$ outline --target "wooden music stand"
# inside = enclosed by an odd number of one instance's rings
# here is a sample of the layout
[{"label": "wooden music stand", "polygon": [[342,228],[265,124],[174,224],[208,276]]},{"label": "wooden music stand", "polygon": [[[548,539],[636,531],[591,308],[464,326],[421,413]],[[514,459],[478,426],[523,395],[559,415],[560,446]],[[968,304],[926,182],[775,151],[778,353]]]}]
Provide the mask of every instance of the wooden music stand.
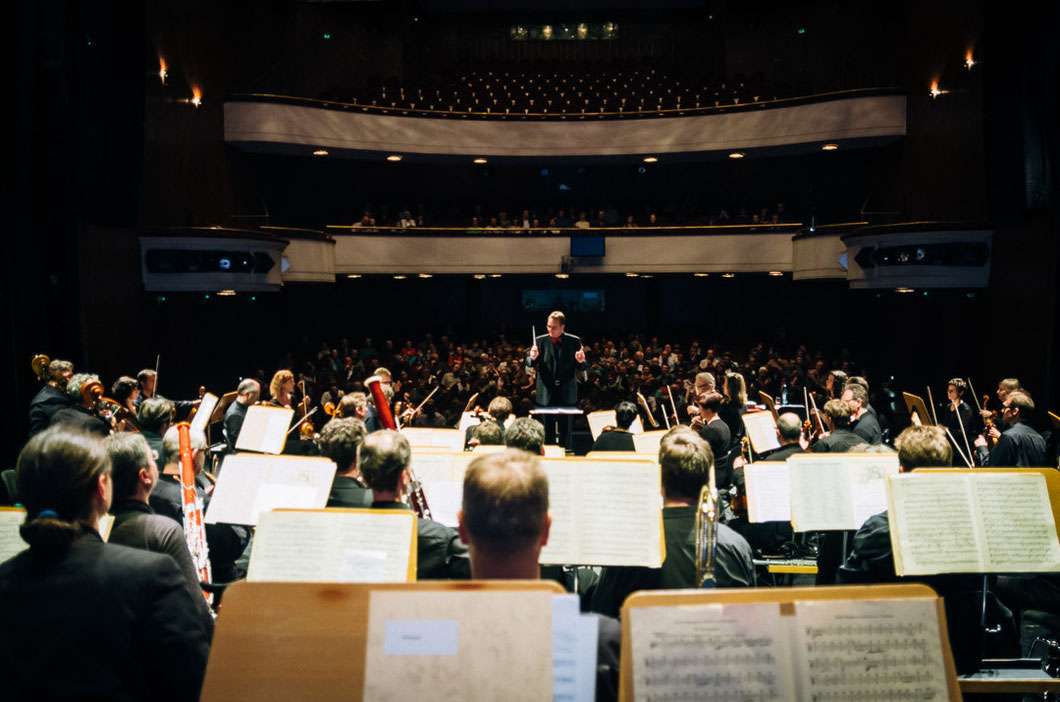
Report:
[{"label": "wooden music stand", "polygon": [[913,425],[933,425],[934,422],[922,398],[916,395],[907,392],[903,392],[903,397],[911,418]]},{"label": "wooden music stand", "polygon": [[241,580],[227,589],[212,644],[201,699],[206,701],[221,700],[363,700],[370,597],[372,592],[396,591],[443,592],[541,592],[564,595],[564,589],[553,581],[447,581],[381,584],[249,583]]},{"label": "wooden music stand", "polygon": [[228,407],[233,403],[238,396],[238,392],[232,391],[222,395],[210,416],[208,424],[213,424],[224,420]]},{"label": "wooden music stand", "polygon": [[621,615],[622,634],[619,695],[620,702],[633,702],[634,695],[632,635],[630,613],[632,609],[642,607],[674,607],[719,604],[777,603],[783,615],[794,613],[797,601],[848,600],[868,600],[926,598],[935,599],[943,661],[949,697],[952,702],[962,700],[948,636],[943,601],[929,586],[918,584],[850,586],[824,586],[812,588],[718,589],[659,591],[641,591],[630,596],[623,605]]},{"label": "wooden music stand", "polygon": [[779,414],[776,408],[776,403],[774,398],[766,393],[759,390],[759,398],[761,403],[765,405],[772,414],[775,422],[779,420]]}]

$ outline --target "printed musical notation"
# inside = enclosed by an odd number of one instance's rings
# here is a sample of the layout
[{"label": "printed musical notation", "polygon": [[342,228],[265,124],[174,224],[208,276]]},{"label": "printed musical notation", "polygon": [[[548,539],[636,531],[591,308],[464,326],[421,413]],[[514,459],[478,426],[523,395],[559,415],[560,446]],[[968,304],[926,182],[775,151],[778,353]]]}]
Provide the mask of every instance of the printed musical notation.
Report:
[{"label": "printed musical notation", "polygon": [[832,700],[887,700],[908,699],[945,700],[948,695],[942,660],[936,605],[933,599],[908,599],[901,600],[822,601],[797,603],[796,648],[802,652],[803,668],[802,680],[809,700],[824,702]]}]

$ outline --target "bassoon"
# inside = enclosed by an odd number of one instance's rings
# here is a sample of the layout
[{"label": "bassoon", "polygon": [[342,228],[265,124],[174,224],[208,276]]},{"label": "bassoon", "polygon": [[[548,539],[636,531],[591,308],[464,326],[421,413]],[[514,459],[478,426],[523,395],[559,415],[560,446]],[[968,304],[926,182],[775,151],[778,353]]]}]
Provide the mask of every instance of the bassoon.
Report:
[{"label": "bassoon", "polygon": [[[365,380],[365,384],[371,393],[381,425],[390,430],[399,431],[382,388],[382,378],[376,374]],[[432,519],[431,513],[422,486],[411,465],[407,468],[409,476],[409,503],[415,513],[421,518]]]},{"label": "bassoon", "polygon": [[[205,532],[202,509],[195,491],[195,478],[190,433],[190,424],[182,421],[178,425],[181,489],[184,533],[190,554],[201,582],[209,584],[212,580],[211,568],[208,556],[208,547]],[[204,592],[207,601],[212,602],[212,595]]]}]

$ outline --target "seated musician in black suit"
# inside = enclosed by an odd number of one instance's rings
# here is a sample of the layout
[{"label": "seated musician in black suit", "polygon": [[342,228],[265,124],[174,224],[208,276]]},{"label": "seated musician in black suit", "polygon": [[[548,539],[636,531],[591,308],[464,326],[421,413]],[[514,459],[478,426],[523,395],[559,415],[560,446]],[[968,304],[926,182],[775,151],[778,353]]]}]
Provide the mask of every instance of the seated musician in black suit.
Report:
[{"label": "seated musician in black suit", "polygon": [[1015,390],[1007,393],[1003,401],[1001,420],[1005,426],[993,450],[989,450],[984,437],[978,437],[975,442],[983,467],[1046,467],[1046,442],[1040,434],[1025,422],[1033,412],[1036,405],[1027,391]]},{"label": "seated musician in black suit", "polygon": [[364,423],[358,418],[344,418],[334,419],[324,426],[316,440],[321,456],[331,459],[336,464],[337,469],[326,507],[367,508],[372,505],[372,492],[361,479],[358,463],[358,455],[366,434]]},{"label": "seated musician in black suit", "polygon": [[110,460],[99,438],[53,427],[33,437],[19,455],[17,472],[27,516],[19,532],[30,548],[0,565],[0,674],[0,700],[87,699],[153,699],[198,700],[209,648],[209,635],[179,569],[170,556],[103,542],[97,530],[98,520],[107,512],[111,497]]},{"label": "seated musician in black suit", "polygon": [[83,393],[84,387],[91,382],[99,380],[97,375],[83,373],[72,376],[67,386],[66,392],[70,403],[65,407],[56,411],[52,416],[50,426],[63,426],[69,430],[87,432],[97,435],[102,438],[110,434],[111,426],[95,414],[93,401],[85,398]]},{"label": "seated musician in black suit", "polygon": [[865,442],[863,438],[849,429],[851,418],[851,412],[849,403],[840,399],[832,399],[825,403],[821,413],[830,431],[812,446],[811,451],[841,453],[849,452],[852,447]]},{"label": "seated musician in black suit", "polygon": [[224,433],[229,451],[233,451],[246,416],[248,407],[256,403],[260,396],[260,383],[254,378],[245,378],[240,383],[237,389],[238,395],[226,411],[224,422]]},{"label": "seated musician in black suit", "polygon": [[732,485],[732,471],[729,456],[731,445],[731,435],[728,425],[720,416],[720,410],[725,397],[716,391],[709,391],[700,395],[697,400],[700,410],[700,415],[692,419],[692,427],[710,446],[712,453],[712,461],[714,465],[718,490],[724,492]]},{"label": "seated musician in black suit", "polygon": [[174,404],[166,398],[155,397],[144,401],[140,406],[137,416],[137,420],[141,428],[141,433],[151,449],[156,463],[161,465],[163,461],[162,438],[172,423],[174,412]]},{"label": "seated musician in black suit", "polygon": [[[714,459],[709,444],[688,427],[679,426],[672,429],[664,435],[660,443],[659,460],[662,476],[664,534],[666,546],[666,556],[661,568],[631,567],[604,567],[592,599],[592,610],[610,616],[617,616],[626,597],[637,590],[695,588],[695,515],[701,488],[707,483]],[[754,585],[754,568],[751,548],[745,539],[726,525],[719,523],[717,551],[715,561],[715,580],[718,587],[749,587]]]},{"label": "seated musician in black suit", "polygon": [[850,430],[862,438],[864,442],[870,445],[879,445],[882,441],[882,431],[879,423],[875,416],[868,410],[868,392],[862,385],[855,383],[849,383],[844,387],[841,399],[847,403],[852,416]]},{"label": "seated musician in black suit", "polygon": [[[236,564],[246,547],[250,537],[248,529],[242,526],[227,524],[205,524],[205,531],[213,580],[219,584],[243,578],[245,574]],[[163,470],[160,474],[158,483],[149,498],[149,504],[155,512],[183,524],[184,514],[182,493],[178,427],[174,426],[169,428],[163,438]],[[208,446],[203,432],[191,430],[190,434],[193,468],[196,478],[202,473]],[[195,491],[204,515],[208,508],[211,496],[196,484]]]},{"label": "seated musician in black suit", "polygon": [[[981,653],[979,646],[985,631],[980,627],[983,576],[972,574],[955,574],[901,578],[896,575],[889,524],[889,514],[885,511],[869,518],[854,535],[851,552],[837,573],[837,584],[872,584],[902,582],[925,582],[944,598],[950,642],[953,651],[958,673],[973,672],[978,666]],[[943,428],[925,425],[908,427],[895,440],[901,470],[905,472],[928,467],[951,467],[953,448]],[[1019,639],[1010,611],[998,602],[992,593],[987,594],[987,629],[998,627],[999,631],[986,636],[987,657],[1010,657],[1019,655]]]},{"label": "seated musician in black suit", "polygon": [[[402,500],[409,491],[409,475],[408,470],[411,460],[411,450],[407,439],[399,433],[391,430],[382,430],[366,435],[361,448],[359,464],[363,480],[373,493],[372,509],[410,509]],[[417,579],[462,579],[470,577],[470,564],[467,550],[456,531],[430,519],[419,518],[417,525]]]},{"label": "seated musician in black suit", "polygon": [[51,421],[52,416],[59,410],[71,406],[71,400],[64,390],[73,375],[73,365],[70,361],[54,360],[47,365],[47,380],[31,401],[29,411],[29,432],[31,436],[47,428]]},{"label": "seated musician in black suit", "polygon": [[590,450],[594,451],[634,451],[635,447],[632,434],[629,429],[638,414],[637,408],[632,402],[624,401],[617,404],[615,408],[617,426],[605,429],[596,440]]},{"label": "seated musician in black suit", "polygon": [[[168,555],[174,560],[183,575],[187,589],[198,607],[200,617],[208,633],[212,634],[215,621],[201,589],[199,572],[192,559],[183,530],[174,520],[154,513],[149,504],[149,497],[159,478],[158,467],[142,434],[126,432],[117,432],[103,440],[112,465],[113,497],[110,512],[116,517],[107,543],[122,545]],[[151,398],[148,402],[169,402],[159,398]]]},{"label": "seated musician in black suit", "polygon": [[[473,578],[478,579],[538,579],[540,550],[547,543],[551,525],[548,479],[535,455],[519,449],[509,449],[503,452],[485,455],[474,460],[469,466],[464,478],[462,508],[458,514],[460,538],[468,544]],[[600,616],[598,634],[596,700],[617,700],[619,652],[621,639],[620,625],[616,619]]]},{"label": "seated musician in black suit", "polygon": [[497,446],[501,446],[505,445],[504,436],[504,428],[495,422],[491,421],[486,421],[474,426],[470,430],[470,439],[469,443],[472,447],[481,445],[486,446],[492,445]]},{"label": "seated musician in black suit", "polygon": [[513,407],[510,399],[504,396],[499,395],[492,400],[488,406],[487,411],[489,419],[482,422],[478,425],[468,427],[465,433],[465,448],[473,446],[471,442],[475,428],[488,421],[495,423],[501,428],[501,440],[499,443],[504,444],[504,432],[505,424],[512,412]]}]

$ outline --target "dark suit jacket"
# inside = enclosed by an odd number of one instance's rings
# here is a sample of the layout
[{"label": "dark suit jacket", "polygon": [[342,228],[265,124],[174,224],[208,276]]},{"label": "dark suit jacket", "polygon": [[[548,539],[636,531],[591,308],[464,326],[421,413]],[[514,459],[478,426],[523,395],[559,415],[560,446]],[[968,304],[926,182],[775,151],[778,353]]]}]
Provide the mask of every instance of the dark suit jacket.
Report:
[{"label": "dark suit jacket", "polygon": [[[417,518],[417,579],[470,579],[470,562],[468,550],[454,529],[425,518]],[[406,510],[410,509],[404,504],[397,502],[374,501],[371,505],[371,509]]]},{"label": "dark suit jacket", "polygon": [[835,430],[823,439],[821,439],[811,447],[811,452],[833,452],[838,453],[849,452],[852,447],[862,443],[866,443],[864,438],[845,428],[841,428]]},{"label": "dark suit jacket", "polygon": [[234,449],[238,436],[241,430],[242,424],[245,418],[248,406],[237,401],[233,401],[226,411],[224,422],[224,432],[228,447],[230,451]]},{"label": "dark suit jacket", "polygon": [[575,359],[575,354],[582,345],[581,339],[575,335],[564,333],[559,344],[554,343],[548,334],[538,336],[535,341],[539,351],[538,358],[533,362],[527,356],[527,366],[537,369],[537,386],[536,402],[539,406],[572,407],[577,404],[577,390],[576,371],[585,369],[585,364],[579,364]]},{"label": "dark suit jacket", "polygon": [[616,429],[612,429],[601,433],[592,446],[590,451],[635,451],[635,446],[633,436],[628,430]]},{"label": "dark suit jacket", "polygon": [[1024,422],[1019,422],[1004,431],[991,452],[984,449],[979,450],[981,456],[986,456],[983,465],[987,467],[1046,467],[1046,443],[1040,434]]},{"label": "dark suit jacket", "polygon": [[372,504],[372,491],[360,481],[353,477],[336,475],[334,479],[326,507],[351,508],[369,508]]},{"label": "dark suit jacket", "polygon": [[46,383],[34,397],[30,404],[29,413],[29,431],[31,436],[45,429],[49,426],[53,415],[59,410],[70,406],[74,403],[64,392]]},{"label": "dark suit jacket", "polygon": [[95,531],[85,531],[67,549],[50,555],[26,550],[0,565],[0,664],[0,700],[85,699],[132,700],[156,699],[193,700],[198,698],[209,648],[209,638],[178,568],[170,556],[104,543]]}]

